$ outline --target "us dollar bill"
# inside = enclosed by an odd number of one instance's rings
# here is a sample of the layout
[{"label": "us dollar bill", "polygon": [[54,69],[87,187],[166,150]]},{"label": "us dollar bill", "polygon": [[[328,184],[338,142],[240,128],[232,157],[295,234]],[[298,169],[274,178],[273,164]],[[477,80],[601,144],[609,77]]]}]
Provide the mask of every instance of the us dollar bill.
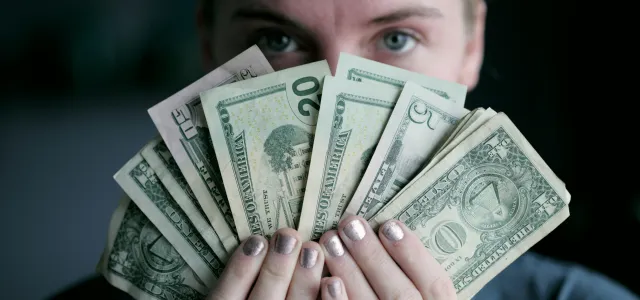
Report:
[{"label": "us dollar bill", "polygon": [[401,89],[394,86],[363,84],[355,84],[345,79],[327,76],[324,83],[322,104],[320,108],[309,173],[299,226],[298,230],[303,240],[316,240],[326,231],[336,227],[368,164],[400,93]]},{"label": "us dollar bill", "polygon": [[216,69],[160,103],[149,109],[148,112],[192,190],[212,226],[220,238],[226,250],[231,253],[239,243],[236,230],[234,226],[233,216],[228,203],[211,138],[199,95],[202,92],[211,88],[255,77],[274,72],[272,68],[258,47],[254,45]]},{"label": "us dollar bill", "polygon": [[439,153],[442,149],[448,145],[450,141],[458,135],[462,129],[466,127],[470,120],[479,114],[480,114],[486,109],[482,108],[476,108],[464,116],[457,124],[454,129],[444,142],[437,150],[435,154]]},{"label": "us dollar bill", "polygon": [[570,197],[563,184],[541,158],[504,113],[499,113],[465,139],[430,170],[413,184],[399,197],[395,198],[369,221],[374,229],[387,220],[394,219],[402,221],[420,238],[429,251],[448,272],[461,299],[469,299],[494,277],[522,254],[568,218]]},{"label": "us dollar bill", "polygon": [[402,89],[407,81],[412,81],[428,89],[442,97],[455,103],[459,107],[464,107],[467,90],[466,86],[455,82],[438,79],[397,67],[367,59],[343,52],[341,52],[339,58],[337,67],[335,77],[344,78],[355,82],[359,82],[392,86]]},{"label": "us dollar bill", "polygon": [[[436,153],[429,161],[427,165],[403,188],[394,196],[391,200],[387,201],[387,206],[395,198],[401,197],[408,187],[415,183],[420,178],[423,176],[448,153],[457,146],[457,145],[498,113],[491,108],[485,109],[481,108],[473,111],[466,123],[458,127],[454,133],[449,137]],[[370,216],[367,220],[371,218]]]},{"label": "us dollar bill", "polygon": [[239,239],[245,239],[253,234],[269,237],[279,228],[285,227],[296,228],[304,195],[317,120],[324,77],[331,74],[328,63],[324,60],[283,70],[256,78],[219,87],[201,93],[204,111],[211,133],[213,144],[238,233]]},{"label": "us dollar bill", "polygon": [[161,137],[156,137],[144,147],[140,153],[142,157],[149,165],[155,174],[183,212],[193,225],[195,230],[200,234],[206,243],[223,262],[226,262],[229,253],[225,249],[223,245],[215,231],[207,221],[205,213],[199,205],[193,193],[172,156]]},{"label": "us dollar bill", "polygon": [[445,141],[445,145],[442,146],[423,170],[422,173],[428,172],[432,166],[439,162],[442,158],[478,129],[492,118],[497,115],[497,112],[490,108],[479,110],[473,115],[472,115],[467,124],[464,126],[457,132]]},{"label": "us dollar bill", "polygon": [[139,300],[171,300],[175,299],[196,300],[204,299],[208,292],[208,288],[176,250],[157,229],[153,224],[128,196],[124,196],[121,200],[111,219],[108,232],[107,243],[96,268],[99,273],[112,285]]},{"label": "us dollar bill", "polygon": [[413,82],[407,82],[389,119],[363,176],[344,214],[361,216],[366,219],[372,216],[411,180],[425,165],[433,153],[443,141],[453,130],[458,123],[469,111],[450,102]]},{"label": "us dollar bill", "polygon": [[211,287],[217,280],[225,267],[224,262],[208,245],[184,212],[179,206],[143,157],[138,153],[123,166],[114,176],[119,185],[153,223],[164,237],[170,242],[179,254],[194,271],[207,287]]}]

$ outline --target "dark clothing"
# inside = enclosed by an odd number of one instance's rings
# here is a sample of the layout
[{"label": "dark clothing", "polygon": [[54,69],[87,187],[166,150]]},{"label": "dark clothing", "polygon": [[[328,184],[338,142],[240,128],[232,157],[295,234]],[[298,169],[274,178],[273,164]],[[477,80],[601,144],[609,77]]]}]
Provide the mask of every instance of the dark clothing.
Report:
[{"label": "dark clothing", "polygon": [[571,300],[575,299],[586,300],[596,299],[611,300],[636,300],[640,298],[624,287],[601,274],[592,271],[578,265],[554,260],[534,253],[529,252],[516,260],[485,286],[473,299],[478,300],[495,300],[510,299],[527,300],[542,299]]}]

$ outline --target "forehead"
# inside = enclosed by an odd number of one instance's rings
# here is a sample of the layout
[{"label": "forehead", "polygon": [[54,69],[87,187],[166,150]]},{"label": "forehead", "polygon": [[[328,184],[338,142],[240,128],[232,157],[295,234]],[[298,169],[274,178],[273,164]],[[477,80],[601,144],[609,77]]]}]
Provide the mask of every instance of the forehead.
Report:
[{"label": "forehead", "polygon": [[235,14],[239,11],[266,11],[279,14],[286,18],[309,27],[315,27],[329,25],[333,27],[365,25],[384,17],[397,13],[413,12],[419,15],[455,21],[463,19],[463,0],[235,0],[231,1],[225,0],[216,0],[215,14],[219,17],[233,19]]}]

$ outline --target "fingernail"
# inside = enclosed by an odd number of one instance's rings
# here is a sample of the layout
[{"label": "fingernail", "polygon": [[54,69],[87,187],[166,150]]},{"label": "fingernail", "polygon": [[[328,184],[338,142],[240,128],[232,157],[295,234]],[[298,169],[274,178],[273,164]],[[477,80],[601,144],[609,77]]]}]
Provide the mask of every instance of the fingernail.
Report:
[{"label": "fingernail", "polygon": [[334,257],[340,256],[344,255],[344,249],[340,240],[338,236],[334,235],[334,236],[330,238],[326,241],[324,245],[330,255]]},{"label": "fingernail", "polygon": [[342,291],[341,284],[342,283],[338,280],[335,280],[328,284],[328,291],[331,296],[335,298],[336,297],[340,296]]},{"label": "fingernail", "polygon": [[347,237],[353,241],[358,241],[363,239],[366,233],[365,227],[364,226],[360,220],[356,219],[354,219],[345,226],[343,230]]},{"label": "fingernail", "polygon": [[396,222],[392,221],[386,223],[383,227],[382,232],[385,237],[392,241],[397,241],[401,240],[404,236],[404,233],[402,229]]},{"label": "fingernail", "polygon": [[291,253],[294,249],[298,240],[295,237],[278,233],[276,236],[274,246],[274,250],[278,253],[286,255]]},{"label": "fingernail", "polygon": [[243,253],[248,256],[255,256],[259,254],[264,248],[264,245],[263,240],[256,236],[251,236],[245,243],[243,247]]},{"label": "fingernail", "polygon": [[302,254],[300,258],[300,265],[305,268],[309,269],[316,265],[318,255],[318,251],[314,249],[310,248],[303,248],[302,250]]}]

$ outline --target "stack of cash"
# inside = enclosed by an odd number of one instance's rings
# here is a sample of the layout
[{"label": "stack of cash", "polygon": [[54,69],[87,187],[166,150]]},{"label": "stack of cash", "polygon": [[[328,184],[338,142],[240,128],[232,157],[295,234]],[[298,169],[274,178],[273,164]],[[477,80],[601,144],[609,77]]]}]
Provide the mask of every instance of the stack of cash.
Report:
[{"label": "stack of cash", "polygon": [[241,241],[254,234],[270,237],[279,227],[297,228],[305,240],[317,240],[323,233],[336,227],[340,220],[349,215],[363,216],[375,229],[384,221],[394,219],[402,221],[422,239],[424,245],[449,273],[460,298],[469,299],[508,265],[568,218],[570,195],[564,184],[545,163],[506,115],[489,108],[464,109],[467,87],[341,52],[336,72],[332,74],[326,61],[320,61],[275,72],[257,47],[253,46],[215,70],[148,110],[159,134],[144,146],[113,176],[125,193],[112,217],[106,245],[97,269],[111,284],[138,299],[202,299],[216,283],[230,255]]}]

